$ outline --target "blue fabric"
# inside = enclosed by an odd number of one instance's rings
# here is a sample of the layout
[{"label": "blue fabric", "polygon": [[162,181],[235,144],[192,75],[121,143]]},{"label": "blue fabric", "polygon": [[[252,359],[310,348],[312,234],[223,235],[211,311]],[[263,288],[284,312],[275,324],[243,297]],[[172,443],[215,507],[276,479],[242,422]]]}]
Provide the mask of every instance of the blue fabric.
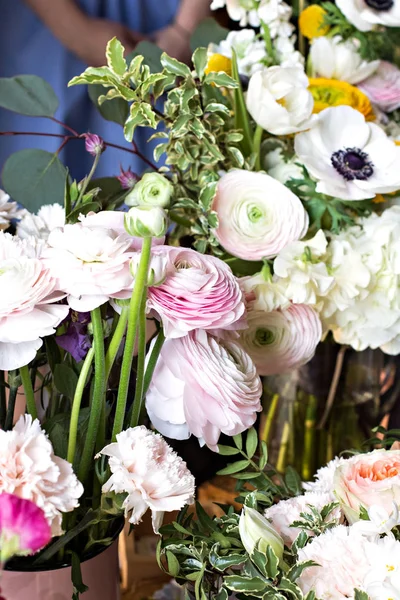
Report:
[{"label": "blue fabric", "polygon": [[[0,76],[9,77],[20,74],[35,74],[47,80],[53,87],[60,101],[56,117],[80,132],[90,131],[113,143],[124,144],[123,132],[120,126],[107,122],[100,116],[88,97],[86,86],[67,88],[68,81],[74,76],[81,73],[87,66],[68,52],[27,6],[20,0],[0,0]],[[150,34],[171,23],[181,0],[114,0],[80,0],[81,7],[91,16],[112,19],[144,34]],[[0,131],[39,131],[55,133],[65,133],[61,127],[47,119],[24,117],[0,108]],[[30,147],[43,149],[54,152],[60,146],[60,140],[55,139],[23,136],[16,137],[0,136],[0,170],[9,155],[18,150]],[[136,157],[120,150],[108,148],[101,158],[97,176],[110,176],[118,173],[120,164],[127,168],[130,164],[135,172],[140,172],[146,167]],[[61,158],[68,166],[74,178],[81,179],[89,171],[92,159],[85,151],[83,142],[73,141],[66,146]],[[139,130],[138,144],[145,153],[146,132]]]}]

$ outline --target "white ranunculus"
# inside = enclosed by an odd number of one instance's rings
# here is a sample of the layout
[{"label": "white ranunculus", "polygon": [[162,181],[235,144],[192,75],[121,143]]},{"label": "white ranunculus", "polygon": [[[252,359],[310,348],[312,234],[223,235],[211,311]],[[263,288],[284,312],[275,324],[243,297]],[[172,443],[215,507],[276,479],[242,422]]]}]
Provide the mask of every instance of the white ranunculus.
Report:
[{"label": "white ranunculus", "polygon": [[310,64],[313,77],[320,77],[345,81],[351,84],[356,84],[366,79],[376,71],[380,64],[380,60],[370,61],[364,60],[359,53],[360,42],[355,39],[350,39],[345,41],[339,36],[331,37],[321,36],[313,40],[310,52]]},{"label": "white ranunculus", "polygon": [[326,296],[334,284],[334,277],[328,270],[326,262],[326,254],[328,242],[323,231],[321,229],[313,238],[305,241],[300,241],[289,244],[279,253],[274,262],[274,272],[286,287],[286,294],[295,304],[309,304],[316,305],[322,296]]},{"label": "white ranunculus", "polygon": [[35,358],[36,352],[42,345],[42,338],[55,333],[55,329],[67,315],[69,310],[67,306],[54,304],[66,295],[57,291],[56,280],[51,275],[40,258],[36,256],[37,250],[29,240],[24,241],[0,231],[0,370],[7,370],[16,369],[26,365]]},{"label": "white ranunculus", "polygon": [[145,238],[146,237],[154,237],[159,238],[165,235],[167,228],[168,219],[167,214],[164,209],[159,206],[141,205],[143,206],[135,206],[128,211],[125,215],[125,228],[129,235]]},{"label": "white ranunculus", "polygon": [[123,504],[123,508],[131,523],[138,524],[147,510],[151,509],[153,527],[156,534],[162,523],[164,512],[178,511],[188,504],[192,504],[194,500],[195,481],[186,464],[172,449],[162,437],[143,426],[139,426],[122,432],[117,435],[117,441],[105,447],[100,453],[109,457],[109,466],[112,474],[108,481],[103,485],[103,493],[115,492],[117,494],[127,494]]},{"label": "white ranunculus", "polygon": [[268,152],[264,158],[264,166],[269,175],[283,184],[285,184],[291,179],[303,179],[303,171],[296,155],[289,159],[286,159],[283,153],[282,148],[278,147],[270,152]]},{"label": "white ranunculus", "polygon": [[355,27],[361,31],[370,31],[377,25],[383,25],[389,27],[400,27],[400,0],[336,0],[336,4],[345,16]]},{"label": "white ranunculus", "polygon": [[22,240],[32,236],[37,239],[47,241],[51,231],[58,228],[62,228],[65,224],[65,210],[60,204],[54,204],[50,205],[45,205],[41,207],[36,215],[24,210],[17,227],[17,234]]},{"label": "white ranunculus", "polygon": [[291,302],[286,293],[286,285],[276,278],[265,278],[262,272],[253,276],[243,277],[240,281],[241,286],[251,301],[252,310],[269,312],[290,307]]},{"label": "white ranunculus", "polygon": [[295,139],[295,151],[309,172],[318,182],[316,188],[318,192],[346,200],[359,200],[373,198],[379,193],[390,193],[400,189],[400,147],[395,145],[378,125],[366,121],[360,112],[348,106],[338,106],[325,109],[317,115],[317,119],[309,131],[298,134]]},{"label": "white ranunculus", "polygon": [[54,454],[52,445],[46,434],[42,431],[38,420],[32,421],[31,415],[25,415],[20,417],[12,431],[0,431],[0,493],[8,493],[30,500],[43,510],[51,528],[53,536],[58,536],[62,534],[62,519],[63,513],[70,512],[79,506],[79,499],[83,493],[83,487],[74,473],[70,463]]},{"label": "white ranunculus", "polygon": [[8,229],[9,226],[12,219],[18,219],[22,217],[23,211],[18,209],[16,202],[11,202],[9,195],[2,190],[0,190],[0,231]]},{"label": "white ranunculus", "polygon": [[260,126],[266,131],[275,135],[285,135],[302,131],[309,128],[312,122],[312,115],[314,104],[313,95],[308,91],[309,80],[302,69],[296,68],[274,66],[265,69],[254,74],[250,80],[247,95],[246,102],[249,113],[256,122]]},{"label": "white ranunculus", "polygon": [[311,306],[294,304],[285,309],[268,312],[253,310],[248,311],[248,328],[240,333],[240,342],[245,350],[251,357],[257,367],[257,373],[261,376],[274,375],[291,371],[305,364],[314,356],[316,348],[321,340],[322,334],[321,322],[317,313]]},{"label": "white ranunculus", "polygon": [[253,29],[241,29],[243,30],[229,32],[228,37],[217,45],[212,45],[212,52],[220,54],[232,59],[232,50],[235,51],[237,59],[239,72],[241,75],[250,76],[255,72],[263,68],[263,60],[267,58],[267,54],[264,41],[260,40]]},{"label": "white ranunculus", "polygon": [[289,243],[304,236],[308,228],[308,216],[299,198],[283,185],[269,175],[241,170],[233,170],[222,177],[218,183],[217,192],[211,208],[218,214],[219,223],[215,233],[216,237],[225,250],[233,255],[246,260],[258,260],[275,256]]},{"label": "white ranunculus", "polygon": [[282,539],[275,529],[271,525],[267,519],[256,510],[244,505],[239,522],[239,531],[241,540],[248,554],[251,556],[256,548],[262,553],[266,553],[267,547],[270,546],[279,560],[283,559],[284,544]]},{"label": "white ranunculus", "polygon": [[170,180],[161,174],[156,172],[144,174],[142,178],[136,183],[125,199],[125,204],[130,207],[137,206],[156,206],[164,208],[169,206],[171,197],[173,193],[173,186]]}]

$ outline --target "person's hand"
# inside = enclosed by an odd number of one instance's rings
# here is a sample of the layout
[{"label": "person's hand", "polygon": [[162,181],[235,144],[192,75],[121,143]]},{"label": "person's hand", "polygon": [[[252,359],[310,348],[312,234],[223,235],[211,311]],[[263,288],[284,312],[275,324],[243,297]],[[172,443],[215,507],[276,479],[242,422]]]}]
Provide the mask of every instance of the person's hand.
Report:
[{"label": "person's hand", "polygon": [[120,23],[105,19],[87,18],[86,27],[87,34],[81,37],[80,42],[76,49],[76,53],[82,61],[91,66],[96,67],[102,66],[106,64],[106,59],[105,54],[108,41],[116,36],[125,48],[126,54],[131,53],[139,41],[146,39],[142,34],[132,31]]},{"label": "person's hand", "polygon": [[164,51],[169,55],[185,63],[189,63],[191,58],[190,37],[190,33],[185,30],[176,24],[173,24],[155,33],[154,38],[155,43]]}]

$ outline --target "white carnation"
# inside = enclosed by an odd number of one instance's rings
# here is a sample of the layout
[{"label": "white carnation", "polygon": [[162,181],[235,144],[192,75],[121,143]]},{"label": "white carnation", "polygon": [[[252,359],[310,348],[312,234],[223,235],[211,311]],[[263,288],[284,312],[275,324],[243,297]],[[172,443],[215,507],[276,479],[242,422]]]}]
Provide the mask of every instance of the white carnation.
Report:
[{"label": "white carnation", "polygon": [[333,498],[334,482],[334,478],[335,472],[338,467],[346,462],[346,459],[340,457],[336,457],[325,466],[319,469],[315,475],[314,480],[315,481],[303,483],[303,488],[308,492],[313,492],[323,494],[330,494]]},{"label": "white carnation", "polygon": [[17,226],[17,234],[20,238],[25,239],[31,236],[37,239],[47,241],[48,238],[51,232],[55,229],[64,227],[65,223],[65,210],[61,205],[57,204],[47,205],[41,207],[36,215],[31,213],[28,211],[23,211],[21,218]]},{"label": "white carnation", "polygon": [[20,416],[20,418],[12,431],[0,431],[0,493],[9,493],[32,501],[43,510],[51,528],[53,536],[58,536],[62,534],[62,515],[73,510],[79,506],[79,499],[83,493],[83,487],[75,475],[69,462],[58,457],[54,454],[52,445],[47,436],[41,429],[38,419],[33,422],[30,415]]},{"label": "white carnation", "polygon": [[22,211],[17,208],[17,202],[11,202],[9,195],[4,192],[5,191],[0,190],[0,230],[6,230],[10,225],[11,220],[20,218]]}]

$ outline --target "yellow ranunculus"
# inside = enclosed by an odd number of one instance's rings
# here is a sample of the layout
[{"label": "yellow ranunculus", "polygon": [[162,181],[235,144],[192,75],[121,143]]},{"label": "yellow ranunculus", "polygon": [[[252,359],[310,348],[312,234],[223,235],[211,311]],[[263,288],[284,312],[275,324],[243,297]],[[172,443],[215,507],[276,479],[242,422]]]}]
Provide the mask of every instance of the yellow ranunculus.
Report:
[{"label": "yellow ranunculus", "polygon": [[329,31],[330,27],[324,24],[324,19],[327,13],[321,6],[313,5],[302,11],[299,17],[299,28],[303,36],[309,39],[326,35]]},{"label": "yellow ranunculus", "polygon": [[309,90],[314,98],[314,113],[318,113],[329,107],[345,105],[349,106],[361,112],[368,121],[375,120],[375,115],[370,100],[363,92],[356,87],[346,82],[338,80],[321,78],[310,78],[310,83]]},{"label": "yellow ranunculus", "polygon": [[213,72],[224,72],[229,75],[233,74],[232,73],[232,63],[231,59],[227,57],[217,53],[210,55],[205,72],[207,74]]}]

